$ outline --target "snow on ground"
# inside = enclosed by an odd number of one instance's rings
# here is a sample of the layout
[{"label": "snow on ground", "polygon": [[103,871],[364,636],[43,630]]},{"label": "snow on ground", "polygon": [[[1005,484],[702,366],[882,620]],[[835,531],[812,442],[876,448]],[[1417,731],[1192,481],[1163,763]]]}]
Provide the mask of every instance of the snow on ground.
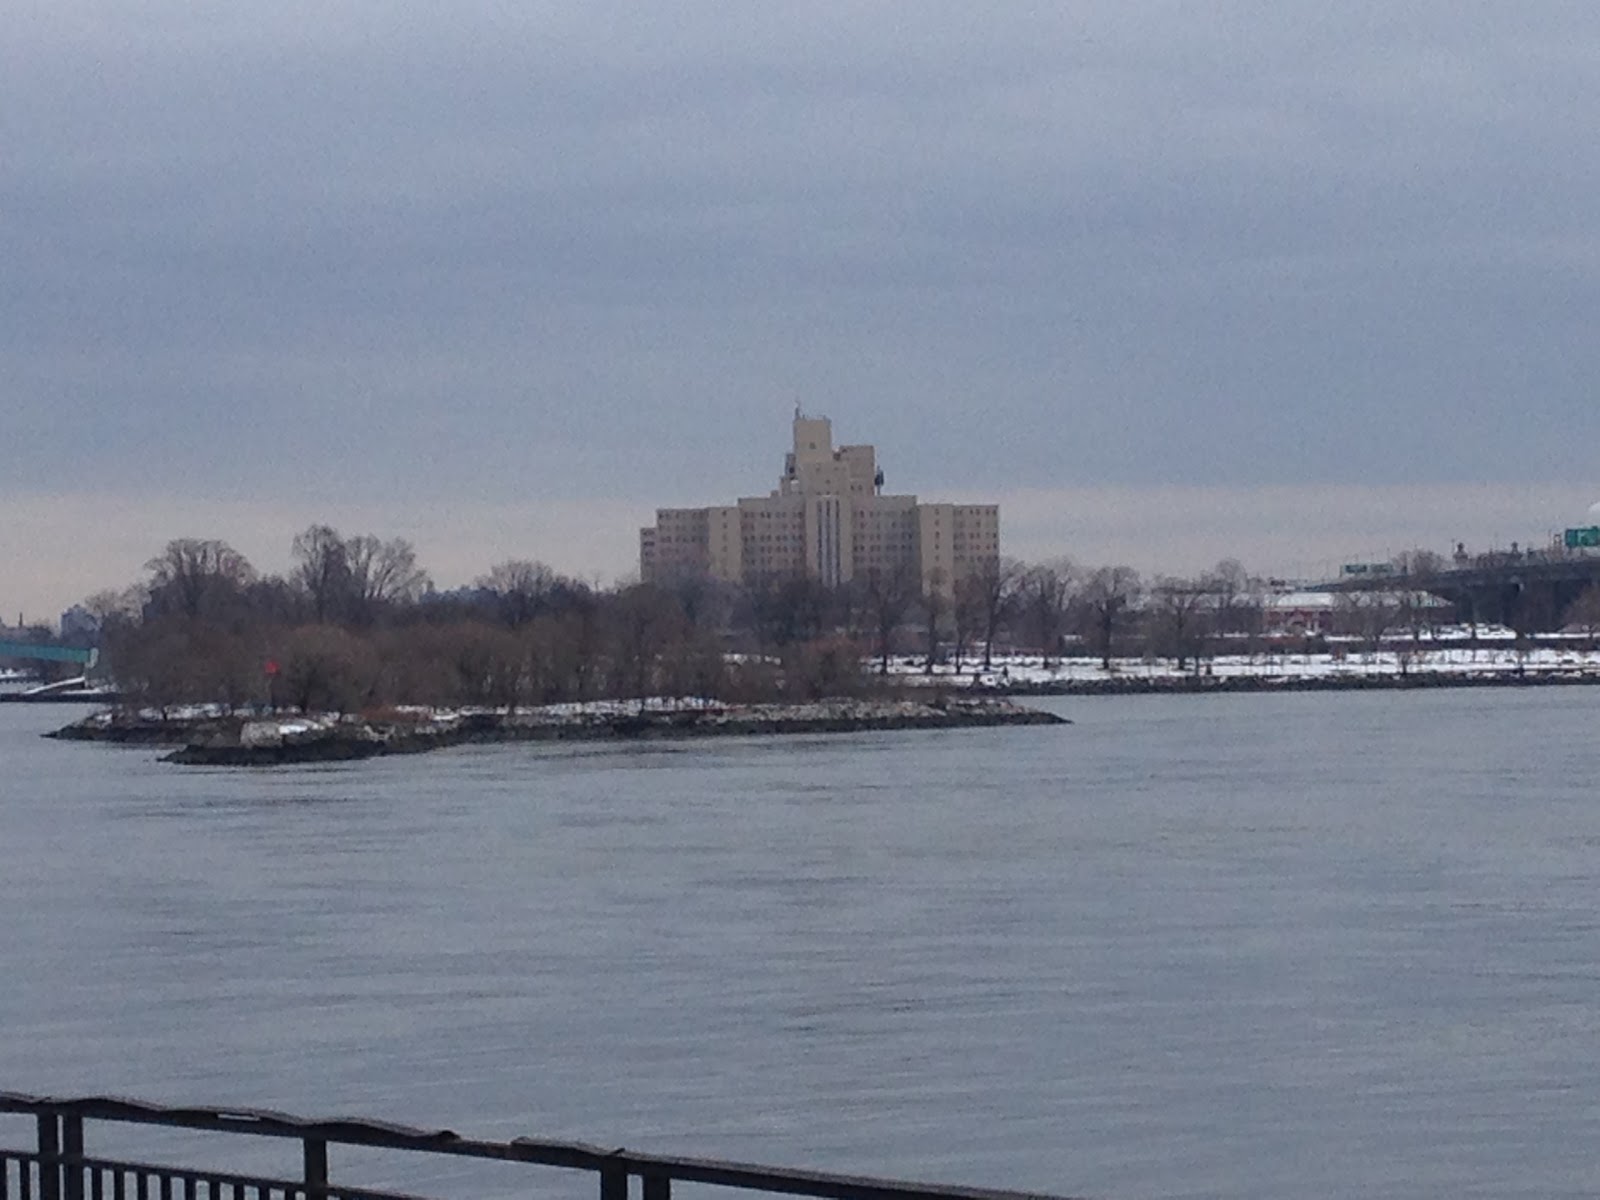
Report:
[{"label": "snow on ground", "polygon": [[[1216,677],[1257,677],[1281,679],[1344,679],[1411,674],[1477,676],[1524,673],[1600,675],[1600,651],[1573,647],[1531,649],[1519,655],[1514,649],[1498,647],[1471,649],[1423,649],[1402,658],[1393,651],[1369,652],[1351,651],[1316,654],[1222,655],[1203,660],[1199,673]],[[1195,674],[1192,661],[1181,673],[1172,659],[1113,659],[1109,673],[1097,658],[1072,657],[1045,665],[1037,655],[996,656],[987,672],[979,664],[964,664],[958,677],[949,663],[937,664],[932,675],[925,673],[921,658],[907,657],[890,659],[890,672],[906,683],[922,682],[986,687],[1103,681],[1110,679],[1178,679]]]},{"label": "snow on ground", "polygon": [[330,715],[293,717],[270,717],[244,721],[240,731],[240,744],[249,747],[281,746],[286,739],[303,737],[314,734],[324,734],[330,732],[340,724],[339,718]]},{"label": "snow on ground", "polygon": [[[136,710],[133,715],[137,719],[151,722],[160,720],[191,721],[219,718],[227,714],[229,710],[220,703],[174,705],[165,708],[147,707]],[[108,709],[91,714],[86,720],[101,724],[110,724],[114,717],[126,715]]]},{"label": "snow on ground", "polygon": [[656,697],[622,700],[602,700],[553,704],[519,709],[518,712],[555,716],[588,716],[607,717],[636,715],[641,712],[677,712],[728,707],[725,702],[703,697]]}]

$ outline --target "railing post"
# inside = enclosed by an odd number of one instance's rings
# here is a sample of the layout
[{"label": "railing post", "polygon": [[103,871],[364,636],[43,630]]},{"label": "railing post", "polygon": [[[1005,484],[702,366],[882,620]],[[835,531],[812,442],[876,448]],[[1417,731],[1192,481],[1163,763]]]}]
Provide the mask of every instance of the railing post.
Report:
[{"label": "railing post", "polygon": [[307,1137],[303,1142],[305,1200],[326,1200],[328,1179],[327,1144],[326,1139]]},{"label": "railing post", "polygon": [[671,1177],[663,1174],[646,1173],[642,1177],[642,1200],[670,1200],[671,1190]]},{"label": "railing post", "polygon": [[600,1171],[600,1200],[628,1200],[629,1176],[625,1166],[603,1166]]},{"label": "railing post", "polygon": [[58,1119],[54,1112],[40,1112],[37,1117],[37,1144],[39,1163],[40,1200],[61,1200],[61,1170]]},{"label": "railing post", "polygon": [[62,1141],[61,1149],[64,1186],[64,1200],[83,1200],[84,1190],[84,1169],[83,1118],[76,1114],[63,1114],[61,1119]]}]

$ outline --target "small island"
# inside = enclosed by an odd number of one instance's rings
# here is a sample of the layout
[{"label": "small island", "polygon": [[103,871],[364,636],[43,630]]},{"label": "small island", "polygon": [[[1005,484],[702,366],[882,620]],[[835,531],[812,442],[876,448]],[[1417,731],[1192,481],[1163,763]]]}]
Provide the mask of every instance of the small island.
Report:
[{"label": "small island", "polygon": [[542,741],[653,739],[951,729],[1007,725],[1057,725],[1070,723],[1063,717],[1005,699],[936,697],[925,700],[844,698],[801,703],[728,704],[692,699],[562,704],[515,710],[467,710],[393,709],[370,714],[226,714],[205,708],[170,714],[113,710],[96,713],[46,735],[61,739],[177,747],[162,760],[185,765],[261,766],[353,760],[393,754],[414,754],[461,744]]}]

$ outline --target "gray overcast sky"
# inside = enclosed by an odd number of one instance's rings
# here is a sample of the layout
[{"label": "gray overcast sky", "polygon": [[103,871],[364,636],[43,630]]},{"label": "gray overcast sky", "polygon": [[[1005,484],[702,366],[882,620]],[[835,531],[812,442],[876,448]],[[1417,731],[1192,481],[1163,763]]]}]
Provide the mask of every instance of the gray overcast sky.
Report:
[{"label": "gray overcast sky", "polygon": [[1081,3],[1066,5],[755,3],[338,5],[24,0],[8,9],[0,69],[0,611],[49,616],[94,587],[126,584],[170,536],[226,536],[267,570],[284,567],[291,535],[312,519],[412,540],[447,587],[513,555],[610,578],[632,570],[637,527],[657,504],[716,502],[773,485],[795,401],[832,417],[842,440],[876,442],[892,488],[939,498],[999,498],[1008,551],[1187,569],[1232,552],[1262,570],[1294,570],[1414,544],[1536,536],[1576,519],[1596,496],[1600,336],[1600,8],[1587,3]]}]

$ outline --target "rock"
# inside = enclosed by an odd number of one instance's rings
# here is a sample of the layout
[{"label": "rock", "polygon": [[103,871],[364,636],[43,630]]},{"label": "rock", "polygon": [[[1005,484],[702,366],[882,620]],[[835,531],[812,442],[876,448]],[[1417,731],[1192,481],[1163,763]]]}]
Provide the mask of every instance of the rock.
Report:
[{"label": "rock", "polygon": [[470,742],[668,738],[770,734],[838,733],[1006,725],[1053,725],[1070,723],[1063,718],[1004,699],[960,698],[940,702],[841,700],[795,705],[712,706],[707,704],[616,706],[564,706],[511,713],[477,712],[427,722],[398,725],[329,718],[260,718],[238,723],[233,735],[194,740],[163,760],[180,764],[246,766],[357,759],[386,754],[415,753]]}]

